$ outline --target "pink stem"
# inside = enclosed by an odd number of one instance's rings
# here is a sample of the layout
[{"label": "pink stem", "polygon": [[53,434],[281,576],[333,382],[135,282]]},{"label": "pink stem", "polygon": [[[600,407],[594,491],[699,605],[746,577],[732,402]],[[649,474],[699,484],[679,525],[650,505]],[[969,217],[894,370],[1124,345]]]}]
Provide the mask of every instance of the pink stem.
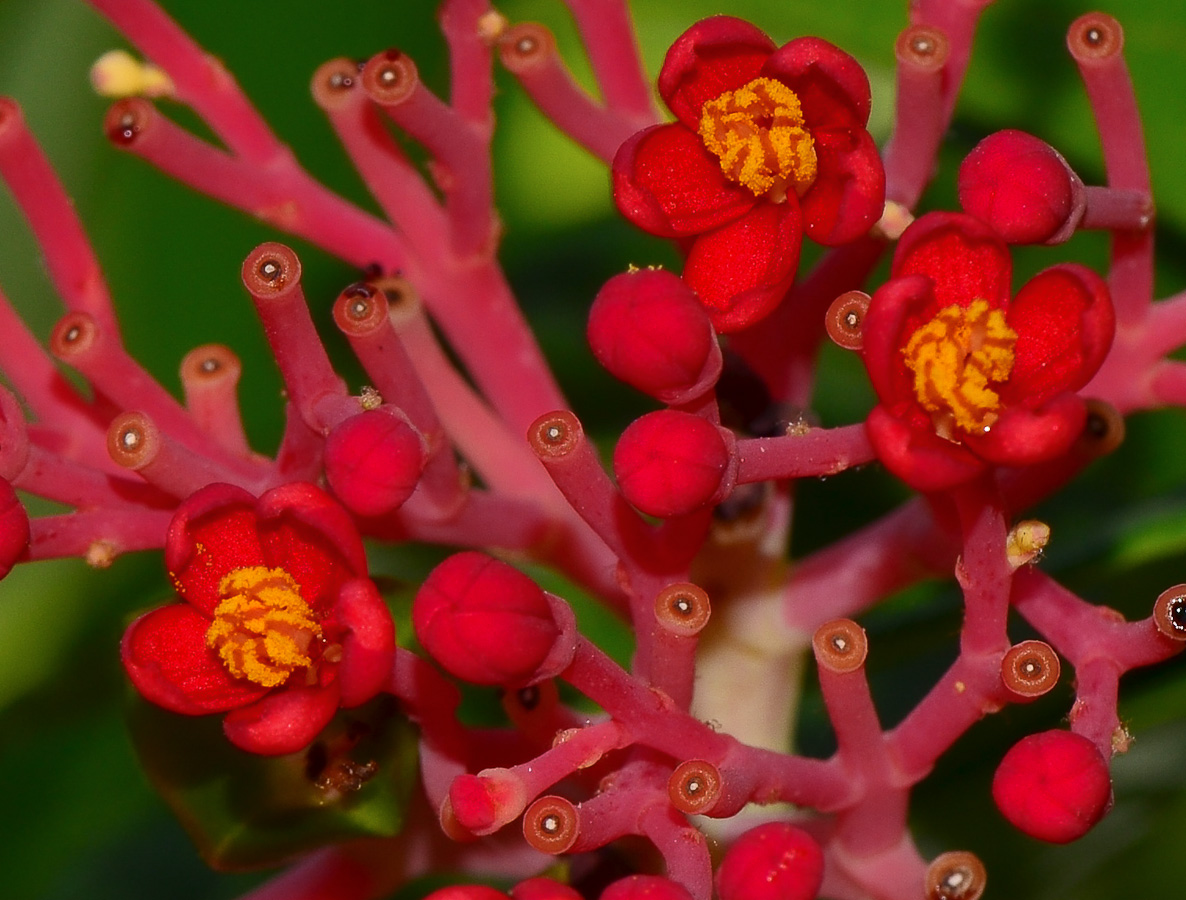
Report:
[{"label": "pink stem", "polygon": [[663,858],[667,877],[683,886],[694,900],[710,900],[713,893],[713,867],[705,835],[674,808],[663,802],[646,807],[639,819],[639,830],[659,851]]},{"label": "pink stem", "polygon": [[870,462],[876,456],[867,437],[863,423],[832,429],[812,429],[803,434],[790,434],[784,437],[741,439],[737,445],[739,457],[737,484],[804,477],[833,475],[852,467]]},{"label": "pink stem", "polygon": [[645,73],[634,36],[635,32],[625,0],[565,0],[577,24],[597,82],[608,107],[642,122],[636,130],[659,119],[653,103],[650,83]]},{"label": "pink stem", "polygon": [[578,730],[556,743],[548,750],[526,763],[512,767],[510,771],[522,780],[529,802],[560,781],[591,764],[607,753],[629,745],[628,738],[619,725],[611,719]]},{"label": "pink stem", "polygon": [[25,217],[44,256],[51,280],[68,309],[88,312],[112,334],[119,334],[109,291],[96,258],[72,204],[52,167],[27,127],[19,105],[6,98],[0,98],[0,173]]},{"label": "pink stem", "polygon": [[156,4],[148,0],[88,0],[91,4],[149,58],[168,73],[175,87],[178,99],[191,106],[236,155],[258,163],[266,163],[287,152],[223,66],[201,48]]},{"label": "pink stem", "polygon": [[480,33],[480,19],[492,10],[487,0],[444,0],[439,11],[441,29],[448,44],[451,70],[450,85],[450,103],[457,114],[481,128],[488,134],[493,125],[491,112],[494,89],[492,74],[492,54],[489,44]]},{"label": "pink stem", "polygon": [[100,566],[123,552],[162,548],[172,514],[170,510],[145,510],[124,507],[78,511],[68,514],[35,518],[30,521],[31,535],[28,558],[34,560],[68,557],[98,558]]},{"label": "pink stem", "polygon": [[251,451],[244,429],[237,393],[241,365],[237,357],[226,347],[219,345],[206,345],[195,349],[186,355],[179,370],[187,410],[197,425],[218,444],[229,452],[248,457]]},{"label": "pink stem", "polygon": [[166,118],[145,100],[135,99],[118,102],[108,113],[108,129],[118,146],[141,157],[171,177],[199,191],[285,231],[304,238],[362,269],[378,264],[388,271],[398,269],[405,253],[398,237],[389,226],[337,196],[314,180],[288,155],[263,165],[227,153],[203,141]]},{"label": "pink stem", "polygon": [[1006,555],[1007,527],[1000,498],[988,479],[960,486],[952,492],[959,516],[963,537],[962,554],[956,566],[956,577],[964,592],[965,616],[960,638],[961,654],[973,655],[1003,653],[1010,645],[1006,629],[1013,572]]},{"label": "pink stem", "polygon": [[1153,217],[1152,197],[1147,193],[1136,190],[1096,186],[1085,186],[1086,204],[1083,218],[1079,224],[1079,228],[1122,231],[1143,231],[1151,226]]},{"label": "pink stem", "polygon": [[897,68],[897,94],[894,131],[884,151],[887,200],[899,203],[913,210],[933,174],[939,147],[949,119],[943,100],[945,84],[950,76],[947,68],[949,45],[945,35],[932,29],[914,27],[903,32],[896,45]]}]

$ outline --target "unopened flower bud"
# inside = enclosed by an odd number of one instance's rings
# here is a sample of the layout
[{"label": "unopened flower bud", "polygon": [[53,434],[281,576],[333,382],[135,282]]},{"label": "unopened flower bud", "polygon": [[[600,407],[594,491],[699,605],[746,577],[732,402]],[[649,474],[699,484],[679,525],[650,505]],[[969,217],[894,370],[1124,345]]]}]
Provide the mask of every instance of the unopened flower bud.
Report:
[{"label": "unopened flower bud", "polygon": [[721,429],[699,416],[675,410],[661,410],[642,416],[625,429],[614,451],[613,469],[622,493],[631,504],[644,513],[663,518],[692,512],[718,501],[726,491],[731,452]]},{"label": "unopened flower bud", "polygon": [[449,788],[449,800],[454,820],[472,834],[484,835],[493,833],[517,817],[523,810],[528,799],[522,779],[508,769],[487,769],[476,775],[461,775],[454,779]]},{"label": "unopened flower bud", "polygon": [[507,900],[507,895],[493,888],[483,885],[452,885],[437,890],[428,895],[424,900]]},{"label": "unopened flower bud", "polygon": [[716,880],[720,900],[814,900],[822,883],[824,868],[823,854],[819,845],[807,832],[788,823],[775,822],[759,826],[743,834],[727,852],[717,872]]},{"label": "unopened flower bud", "polygon": [[582,900],[581,895],[573,888],[548,878],[538,877],[528,879],[514,886],[510,892],[514,900]]},{"label": "unopened flower bud", "polygon": [[704,392],[714,383],[721,371],[722,359],[708,315],[693,293],[679,277],[667,271],[646,269],[621,274],[609,280],[598,293],[590,311],[587,333],[590,346],[599,363],[618,379],[666,403],[676,403]]},{"label": "unopened flower bud", "polygon": [[530,681],[550,654],[562,633],[546,595],[532,579],[505,563],[481,553],[469,551],[456,554],[436,567],[421,587],[413,603],[412,617],[416,635],[426,651],[454,676],[473,683],[489,685],[519,685]]},{"label": "unopened flower bud", "polygon": [[602,892],[600,900],[691,900],[691,896],[683,886],[664,877],[649,875],[632,875],[614,882]]},{"label": "unopened flower bud", "polygon": [[1087,738],[1069,731],[1051,730],[1023,738],[1003,758],[995,774],[992,787],[993,798],[1001,812],[1009,822],[1029,836],[1052,843],[1067,843],[1085,835],[1105,814],[1111,802],[1111,786],[1107,762],[1095,745]]},{"label": "unopened flower bud", "polygon": [[329,433],[325,448],[325,472],[328,483],[339,500],[354,513],[364,516],[376,516],[395,510],[415,491],[424,463],[425,450],[423,437],[399,412],[388,407],[363,412],[340,423]]},{"label": "unopened flower bud", "polygon": [[1021,131],[1005,130],[990,135],[978,144],[962,163],[959,172],[959,197],[964,210],[989,224],[1008,243],[1040,243],[1071,236],[1059,234],[1076,211],[1075,207],[1084,203],[1081,183],[1057,151],[1037,138]]},{"label": "unopened flower bud", "polygon": [[30,528],[27,514],[11,485],[5,480],[0,479],[0,579],[6,576],[18,559],[26,552],[30,537]]}]

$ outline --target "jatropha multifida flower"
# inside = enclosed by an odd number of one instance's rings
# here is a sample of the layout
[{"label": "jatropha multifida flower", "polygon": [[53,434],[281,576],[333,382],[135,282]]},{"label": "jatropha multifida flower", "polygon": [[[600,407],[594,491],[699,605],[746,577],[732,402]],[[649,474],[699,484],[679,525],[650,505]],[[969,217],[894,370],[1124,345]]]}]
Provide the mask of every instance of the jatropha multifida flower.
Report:
[{"label": "jatropha multifida flower", "polygon": [[846,244],[865,233],[883,214],[885,179],[878,152],[865,127],[870,112],[870,90],[864,71],[852,57],[820,38],[797,38],[779,48],[759,29],[741,20],[719,15],[691,26],[670,48],[659,76],[658,90],[678,121],[644,130],[623,144],[613,163],[615,201],[624,215],[641,228],[656,235],[691,240],[683,276],[700,297],[719,332],[741,330],[776,307],[796,274],[802,234],[826,245]]},{"label": "jatropha multifida flower", "polygon": [[294,752],[309,744],[340,706],[353,707],[373,698],[389,675],[394,651],[394,625],[374,584],[368,578],[362,542],[347,513],[320,489],[305,483],[292,483],[268,491],[259,498],[228,484],[212,484],[183,501],[173,518],[165,544],[165,562],[181,600],[141,616],[127,629],[122,646],[123,663],[135,687],[150,701],[175,712],[190,715],[225,713],[224,728],[229,739],[241,748],[266,755]]},{"label": "jatropha multifida flower", "polygon": [[1066,452],[1082,431],[1086,414],[1085,401],[1074,393],[1093,377],[1112,344],[1114,316],[1107,286],[1099,276],[1078,264],[1062,264],[1040,272],[1011,297],[1011,259],[1006,243],[978,219],[955,213],[931,213],[917,220],[902,236],[894,257],[890,281],[873,295],[862,329],[863,359],[880,402],[867,418],[868,435],[884,465],[919,491],[944,489],[971,478],[988,465],[1022,466],[1048,460]]}]

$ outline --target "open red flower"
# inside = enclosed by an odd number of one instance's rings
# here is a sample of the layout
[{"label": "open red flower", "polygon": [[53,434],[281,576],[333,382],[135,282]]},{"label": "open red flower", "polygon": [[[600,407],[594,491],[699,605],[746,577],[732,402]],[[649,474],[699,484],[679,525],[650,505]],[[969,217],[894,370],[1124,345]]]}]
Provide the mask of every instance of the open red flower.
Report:
[{"label": "open red flower", "polygon": [[718,331],[738,331],[774,309],[795,276],[802,233],[827,246],[850,242],[866,232],[881,216],[884,204],[884,173],[876,147],[866,128],[871,98],[866,74],[852,57],[820,38],[801,37],[779,48],[757,27],[733,17],[717,16],[692,25],[669,49],[659,77],[658,90],[678,121],[646,129],[624,143],[613,162],[614,197],[621,212],[636,225],[657,236],[690,239],[683,277],[703,301]]},{"label": "open red flower", "polygon": [[1007,246],[989,227],[968,215],[932,212],[916,221],[904,232],[894,257],[890,280],[873,296],[862,329],[864,362],[880,402],[867,419],[867,430],[880,459],[892,471],[919,491],[940,490],[973,477],[989,465],[1021,466],[1049,460],[1067,451],[1085,426],[1085,402],[1074,393],[1091,379],[1109,350],[1114,332],[1114,315],[1106,285],[1098,275],[1077,264],[1058,265],[1038,273],[1011,299],[1011,260]]},{"label": "open red flower", "polygon": [[293,483],[269,491],[258,498],[230,484],[210,484],[183,501],[171,523],[165,546],[165,563],[182,601],[140,616],[127,630],[121,648],[124,665],[134,685],[146,699],[175,712],[191,715],[227,713],[223,726],[229,739],[243,749],[263,754],[292,753],[308,745],[339,708],[359,705],[377,694],[389,673],[394,650],[394,624],[374,584],[367,577],[363,544],[347,513],[321,490],[309,484]]}]

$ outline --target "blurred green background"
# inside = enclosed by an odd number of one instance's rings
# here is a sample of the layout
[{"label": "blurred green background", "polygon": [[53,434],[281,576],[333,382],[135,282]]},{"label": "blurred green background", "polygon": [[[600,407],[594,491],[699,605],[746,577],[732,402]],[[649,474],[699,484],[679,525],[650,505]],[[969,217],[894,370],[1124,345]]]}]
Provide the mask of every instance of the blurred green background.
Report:
[{"label": "blurred green background", "polygon": [[[210,873],[138,770],[125,734],[117,641],[130,615],[170,595],[157,555],[142,553],[95,572],[77,561],[21,566],[0,585],[0,812],[8,823],[0,850],[4,898],[215,900],[238,895],[259,876]],[[237,276],[244,255],[275,232],[192,193],[107,145],[100,126],[106,102],[89,91],[86,71],[99,53],[124,43],[81,0],[8,0],[0,5],[0,92],[15,97],[76,202],[112,286],[129,348],[172,391],[180,357],[198,342],[224,341],[244,358],[242,393],[250,438],[262,450],[275,448],[281,423],[280,382]],[[992,806],[987,789],[998,758],[1021,734],[1057,726],[1071,703],[1070,681],[1030,707],[1012,708],[972,729],[916,793],[915,828],[924,853],[964,847],[981,854],[990,871],[989,898],[1179,898],[1177,854],[1186,829],[1186,684],[1179,661],[1125,679],[1122,712],[1137,742],[1115,765],[1116,809],[1094,832],[1072,847],[1047,848],[1008,829]],[[612,212],[604,169],[551,130],[504,74],[499,73],[497,190],[506,229],[502,260],[575,407],[596,434],[609,436],[646,406],[596,369],[583,341],[583,315],[597,286],[630,263],[674,262],[671,248],[629,230]],[[312,172],[359,203],[371,204],[307,91],[311,72],[325,59],[397,46],[414,55],[427,82],[443,88],[445,67],[431,0],[348,0],[332,5],[311,0],[173,0],[164,4],[205,47],[227,64],[272,124]],[[1056,536],[1044,567],[1088,598],[1143,617],[1162,588],[1186,578],[1186,434],[1180,411],[1134,416],[1125,447],[1039,511]],[[951,206],[957,161],[985,134],[1003,127],[1023,128],[1053,143],[1090,184],[1103,175],[1090,113],[1062,41],[1068,23],[1088,8],[1073,0],[1000,0],[988,9],[929,206]],[[1158,294],[1164,296],[1186,287],[1186,179],[1181,170],[1186,3],[1134,4],[1101,4],[1125,23],[1127,52],[1145,119],[1159,213]],[[951,585],[933,583],[894,599],[868,617],[874,690],[887,725],[897,721],[954,658],[960,605]],[[843,46],[866,63],[875,91],[873,130],[880,142],[888,136],[892,103],[892,43],[905,21],[905,0],[732,0],[727,11],[754,21],[779,41],[812,32]],[[888,477],[875,468],[800,487],[798,551],[804,551],[853,529],[904,496]],[[43,338],[61,312],[28,234],[8,198],[0,199],[0,285]],[[634,8],[647,65],[654,74],[671,40],[694,20],[723,10],[707,0],[636,0]],[[871,398],[851,358],[828,351],[816,409],[825,425],[857,421]],[[297,241],[306,272],[306,291],[323,326],[336,292],[358,274]],[[513,21],[536,19],[554,26],[573,66],[584,75],[569,19],[558,0],[508,0],[499,7]],[[1103,269],[1107,242],[1091,234],[1066,247],[1019,253],[1019,276],[1073,256]],[[808,752],[826,753],[831,739],[818,697],[808,689],[802,734]],[[374,556],[378,573],[411,580],[422,561],[390,551]],[[343,346],[326,328],[327,341],[340,357]]]}]

